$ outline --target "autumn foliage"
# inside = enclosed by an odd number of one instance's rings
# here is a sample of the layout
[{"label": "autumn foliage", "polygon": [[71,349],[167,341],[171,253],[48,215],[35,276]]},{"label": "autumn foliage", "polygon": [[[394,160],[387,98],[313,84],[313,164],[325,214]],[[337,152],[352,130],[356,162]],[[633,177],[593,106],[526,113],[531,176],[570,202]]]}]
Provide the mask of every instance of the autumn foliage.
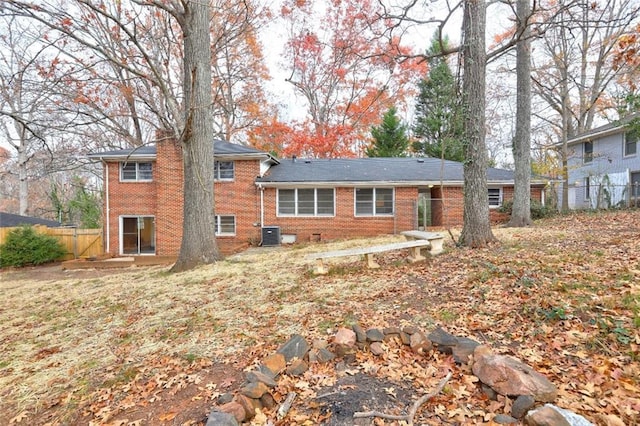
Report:
[{"label": "autumn foliage", "polygon": [[368,133],[371,126],[379,122],[383,114],[392,104],[399,105],[411,94],[417,77],[424,74],[426,65],[416,60],[396,61],[398,55],[411,53],[408,49],[400,45],[397,39],[385,37],[385,21],[375,18],[381,15],[378,4],[372,1],[332,0],[325,3],[324,10],[315,2],[291,0],[284,2],[280,15],[289,28],[289,38],[286,46],[285,63],[290,72],[287,80],[304,99],[306,110],[305,118],[291,123],[291,130],[286,141],[281,141],[284,155],[298,155],[314,157],[345,157],[361,155],[370,142]]}]

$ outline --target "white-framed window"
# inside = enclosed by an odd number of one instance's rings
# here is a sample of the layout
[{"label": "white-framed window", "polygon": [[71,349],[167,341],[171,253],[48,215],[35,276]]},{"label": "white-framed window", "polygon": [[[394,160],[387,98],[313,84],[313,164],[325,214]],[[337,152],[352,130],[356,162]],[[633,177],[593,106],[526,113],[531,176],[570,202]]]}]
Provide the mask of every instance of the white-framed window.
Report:
[{"label": "white-framed window", "polygon": [[588,176],[584,178],[585,194],[585,200],[589,200],[590,199],[591,185],[591,180]]},{"label": "white-framed window", "polygon": [[278,216],[335,216],[335,193],[333,188],[295,188],[293,189],[278,189],[278,208],[277,206]]},{"label": "white-framed window", "polygon": [[153,177],[153,169],[152,162],[120,162],[120,181],[152,181]]},{"label": "white-framed window", "polygon": [[231,215],[215,215],[215,236],[232,236],[236,234],[236,227],[235,216]]},{"label": "white-framed window", "polygon": [[492,208],[496,208],[501,206],[502,204],[502,188],[488,188],[488,195],[489,207]]},{"label": "white-framed window", "polygon": [[215,161],[214,166],[214,180],[233,180],[235,176],[234,165],[234,161]]},{"label": "white-framed window", "polygon": [[583,143],[583,162],[586,163],[591,163],[593,160],[593,142],[589,141],[587,141]]},{"label": "white-framed window", "polygon": [[355,204],[355,216],[392,216],[394,213],[394,192],[393,188],[356,188],[354,192]]},{"label": "white-framed window", "polygon": [[637,154],[637,150],[638,136],[635,132],[627,132],[624,136],[624,156],[633,156]]}]

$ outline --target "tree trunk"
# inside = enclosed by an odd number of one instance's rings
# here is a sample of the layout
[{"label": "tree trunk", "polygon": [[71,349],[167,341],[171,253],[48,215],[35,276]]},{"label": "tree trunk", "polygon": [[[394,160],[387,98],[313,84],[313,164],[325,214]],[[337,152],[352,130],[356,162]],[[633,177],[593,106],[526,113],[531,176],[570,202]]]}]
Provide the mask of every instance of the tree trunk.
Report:
[{"label": "tree trunk", "polygon": [[485,26],[486,6],[484,0],[466,0],[464,7],[463,30],[464,34],[463,49],[464,73],[463,79],[464,131],[463,137],[465,152],[464,175],[464,195],[463,228],[460,238],[461,245],[473,247],[480,247],[495,240],[490,225],[487,180],[488,157],[485,141],[485,83],[486,63],[485,40]]},{"label": "tree trunk", "polygon": [[521,29],[521,37],[516,46],[517,54],[516,62],[517,94],[516,129],[513,145],[513,151],[515,167],[515,180],[513,204],[511,217],[507,225],[511,227],[523,227],[531,225],[530,187],[531,165],[530,151],[531,147],[531,83],[530,32],[528,22],[531,10],[529,0],[517,0],[517,5],[518,24]]},{"label": "tree trunk", "polygon": [[184,86],[186,119],[182,137],[184,180],[183,231],[180,251],[177,262],[172,268],[173,272],[183,271],[199,265],[213,263],[221,258],[215,238],[215,223],[213,181],[213,172],[214,168],[213,149],[214,132],[212,124],[211,67],[211,58],[209,24],[210,13],[209,3],[196,0],[185,2],[184,19],[180,20],[184,36]]}]

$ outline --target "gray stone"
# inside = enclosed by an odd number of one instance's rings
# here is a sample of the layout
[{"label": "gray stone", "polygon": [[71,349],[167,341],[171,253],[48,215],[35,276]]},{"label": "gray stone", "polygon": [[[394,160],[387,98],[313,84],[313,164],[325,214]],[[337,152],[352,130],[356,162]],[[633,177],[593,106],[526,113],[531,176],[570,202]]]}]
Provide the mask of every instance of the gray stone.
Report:
[{"label": "gray stone", "polygon": [[478,342],[472,339],[464,337],[457,338],[457,343],[452,349],[453,357],[456,363],[461,364],[467,364],[469,361],[469,356],[472,355],[475,349],[479,344]]},{"label": "gray stone", "polygon": [[458,338],[455,336],[447,332],[440,327],[438,327],[426,336],[435,345],[439,352],[451,354],[453,348],[458,342]]},{"label": "gray stone", "polygon": [[493,422],[500,424],[514,424],[519,422],[519,420],[515,418],[508,415],[502,414],[498,414],[493,418]]},{"label": "gray stone", "polygon": [[272,376],[263,372],[259,371],[251,371],[246,374],[246,380],[249,382],[260,382],[272,388],[277,386],[277,383]]},{"label": "gray stone", "polygon": [[364,329],[358,324],[355,324],[352,328],[356,335],[357,342],[363,343],[366,342],[366,333]]},{"label": "gray stone", "polygon": [[572,426],[559,412],[547,405],[546,405],[535,410],[529,411],[524,420],[524,423],[529,426]]},{"label": "gray stone", "polygon": [[411,335],[420,331],[416,326],[406,326],[401,330],[407,334]]},{"label": "gray stone", "polygon": [[233,400],[233,394],[229,392],[219,395],[216,401],[218,405],[223,405]]},{"label": "gray stone", "polygon": [[212,411],[208,417],[207,421],[206,426],[240,426],[233,414],[217,411]]},{"label": "gray stone", "polygon": [[511,410],[511,415],[516,418],[519,419],[523,418],[530,409],[532,409],[535,404],[535,398],[530,395],[519,395],[513,403]]},{"label": "gray stone", "polygon": [[497,396],[498,396],[497,392],[489,386],[483,383],[481,385],[482,392],[486,395],[488,399],[495,401],[497,400]]},{"label": "gray stone", "polygon": [[511,396],[532,395],[536,401],[545,402],[551,402],[557,397],[557,387],[545,377],[517,359],[507,356],[493,354],[487,346],[481,345],[474,350],[474,362],[472,368],[473,373],[478,377],[481,382],[488,385],[501,395]]},{"label": "gray stone", "polygon": [[376,356],[381,356],[385,352],[380,342],[373,342],[372,344],[371,342],[370,349],[371,353],[375,355]]},{"label": "gray stone", "polygon": [[287,367],[286,371],[288,375],[295,376],[299,376],[305,373],[308,369],[308,365],[305,361],[300,359],[295,359],[297,360],[293,360],[291,364]]},{"label": "gray stone", "polygon": [[366,335],[367,341],[372,342],[381,342],[384,340],[384,336],[383,332],[378,329],[374,328],[373,328],[366,330]]},{"label": "gray stone", "polygon": [[382,333],[386,336],[390,334],[394,335],[398,335],[403,330],[400,330],[400,327],[385,327],[382,331]]},{"label": "gray stone", "polygon": [[400,335],[400,338],[403,345],[410,345],[410,335],[407,333],[403,331],[402,331]]},{"label": "gray stone", "polygon": [[334,354],[326,348],[323,348],[318,350],[317,357],[317,361],[320,363],[326,363],[334,359],[335,358],[335,354]]},{"label": "gray stone", "polygon": [[593,426],[595,425],[582,416],[575,413],[569,410],[558,407],[552,404],[546,404],[541,408],[546,408],[554,410],[562,416],[567,423],[571,426]]},{"label": "gray stone", "polygon": [[303,359],[309,349],[309,346],[305,339],[300,335],[294,334],[288,341],[279,348],[276,352],[282,354],[285,358],[286,362],[290,362],[294,358]]}]

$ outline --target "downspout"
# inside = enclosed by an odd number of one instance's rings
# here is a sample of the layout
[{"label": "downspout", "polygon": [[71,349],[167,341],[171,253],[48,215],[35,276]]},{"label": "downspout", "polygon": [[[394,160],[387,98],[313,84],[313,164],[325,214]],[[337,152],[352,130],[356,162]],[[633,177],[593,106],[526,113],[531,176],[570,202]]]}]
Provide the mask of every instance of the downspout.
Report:
[{"label": "downspout", "polygon": [[105,241],[106,247],[106,253],[110,253],[110,214],[109,191],[109,170],[108,163],[102,160],[104,164],[105,168],[105,210],[106,216],[105,220],[106,228],[106,237]]},{"label": "downspout", "polygon": [[260,191],[260,227],[261,229],[264,225],[264,187],[259,183],[258,182],[258,187]]}]

